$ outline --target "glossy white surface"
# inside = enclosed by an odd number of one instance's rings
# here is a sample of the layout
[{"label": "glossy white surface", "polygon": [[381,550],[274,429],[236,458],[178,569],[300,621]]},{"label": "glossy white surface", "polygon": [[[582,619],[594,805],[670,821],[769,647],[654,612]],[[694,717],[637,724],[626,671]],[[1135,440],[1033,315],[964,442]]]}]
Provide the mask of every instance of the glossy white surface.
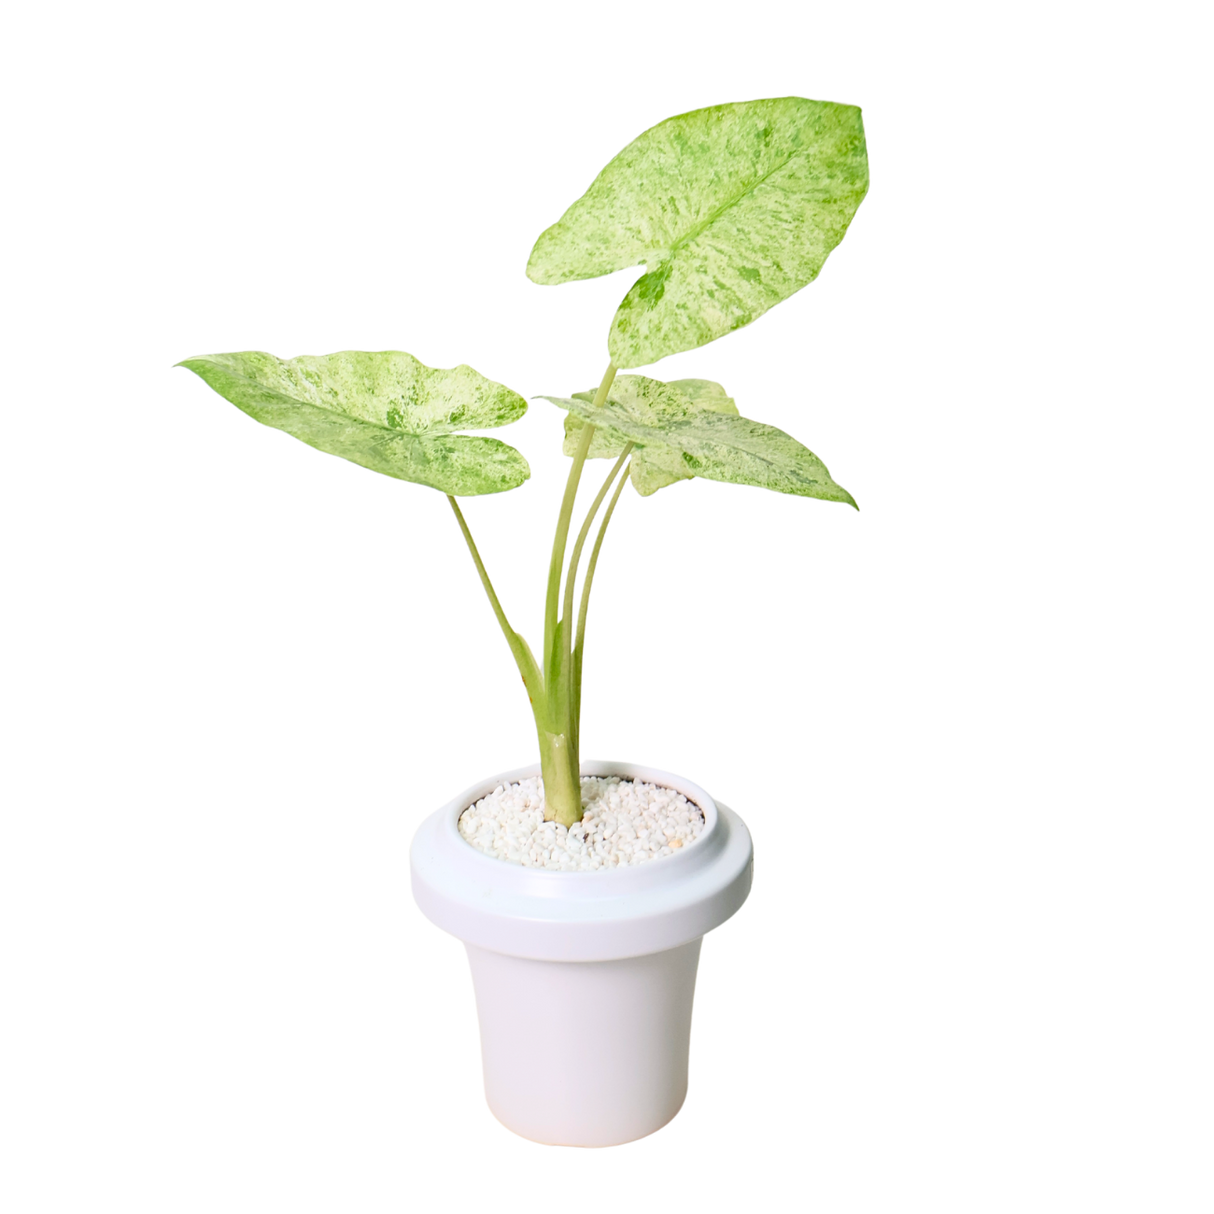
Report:
[{"label": "glossy white surface", "polygon": [[[594,1147],[615,1145],[646,1136],[672,1120],[686,1096],[692,1004],[701,942],[698,938],[671,950],[614,961],[579,963],[528,960],[467,946],[476,994],[487,1104],[496,1117],[513,1132],[545,1144]],[[537,1026],[547,1026],[539,1053]]]},{"label": "glossy white surface", "polygon": [[699,938],[729,918],[745,901],[752,880],[753,852],[749,831],[739,817],[689,780],[659,770],[615,762],[585,762],[583,775],[618,775],[642,779],[677,789],[702,807],[707,825],[696,843],[661,862],[596,872],[559,872],[523,867],[486,856],[464,841],[456,825],[462,810],[500,784],[538,774],[537,765],[496,775],[465,791],[423,822],[412,841],[411,862],[413,893],[420,908],[435,924],[469,944],[510,955],[548,961],[604,961],[668,950]]},{"label": "glossy white surface", "polygon": [[694,844],[657,862],[590,872],[561,872],[523,866],[484,855],[461,837],[457,821],[465,808],[501,784],[539,774],[537,766],[499,774],[465,791],[423,822],[411,845],[412,890],[420,908],[434,923],[466,942],[476,993],[487,1103],[502,1124],[526,1138],[553,1145],[604,1146],[627,1142],[655,1131],[676,1115],[686,1095],[692,1002],[702,936],[731,916],[749,895],[754,850],[742,819],[690,781],[662,771],[619,762],[585,762],[582,775],[620,775],[674,788],[701,807],[706,825]]}]

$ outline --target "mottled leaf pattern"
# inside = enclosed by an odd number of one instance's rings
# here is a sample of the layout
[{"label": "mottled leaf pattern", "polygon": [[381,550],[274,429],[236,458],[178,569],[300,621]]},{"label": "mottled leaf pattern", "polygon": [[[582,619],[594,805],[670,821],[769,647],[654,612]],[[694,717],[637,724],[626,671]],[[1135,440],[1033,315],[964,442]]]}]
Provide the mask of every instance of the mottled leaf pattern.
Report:
[{"label": "mottled leaf pattern", "polygon": [[[693,479],[694,474],[663,456],[656,448],[637,448],[631,462],[630,479],[639,493],[646,496],[676,481]],[[693,407],[738,416],[736,404],[720,384],[702,379],[684,379],[669,382],[668,386],[682,392]],[[596,426],[588,454],[589,458],[617,458],[629,440],[612,430]],[[564,454],[572,456],[577,448],[583,424],[580,416],[570,413],[565,418]],[[593,402],[594,392],[574,394],[577,400]]]},{"label": "mottled leaf pattern", "polygon": [[456,434],[458,430],[493,428],[519,419],[527,409],[524,398],[463,365],[449,370],[429,368],[405,352],[348,352],[283,360],[262,352],[214,354],[181,362],[221,395],[261,423],[284,431],[313,447],[397,479],[424,484],[453,495],[466,496],[504,491],[521,485],[531,473],[521,453],[496,439]]},{"label": "mottled leaf pattern", "polygon": [[732,414],[698,406],[675,386],[642,376],[626,375],[615,378],[606,403],[598,410],[586,399],[544,398],[597,427],[612,431],[604,440],[619,450],[624,442],[632,440],[651,472],[633,485],[644,495],[688,475],[730,483],[754,485],[785,493],[856,504],[849,493],[832,480],[825,466],[811,451],[779,429]]},{"label": "mottled leaf pattern", "polygon": [[644,263],[649,271],[634,284],[618,308],[609,336],[610,357],[618,367],[636,367],[706,343],[748,323],[813,280],[843,236],[868,187],[866,145],[858,107],[791,97],[715,106],[668,119],[642,134],[608,164],[581,198],[537,240],[526,271],[534,281],[548,285],[592,277]]}]

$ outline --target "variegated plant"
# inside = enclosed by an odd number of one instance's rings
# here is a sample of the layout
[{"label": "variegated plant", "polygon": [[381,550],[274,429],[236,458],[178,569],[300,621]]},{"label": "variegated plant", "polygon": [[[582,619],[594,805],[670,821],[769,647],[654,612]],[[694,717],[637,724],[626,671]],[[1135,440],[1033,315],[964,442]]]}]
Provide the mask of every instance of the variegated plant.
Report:
[{"label": "variegated plant", "polygon": [[[254,419],[372,470],[441,490],[447,497],[526,687],[537,727],[548,818],[568,826],[581,818],[579,732],[585,629],[591,586],[607,527],[627,479],[643,497],[678,481],[699,477],[856,505],[813,453],[780,429],[743,417],[721,385],[696,378],[664,382],[616,371],[650,364],[673,353],[698,347],[748,323],[813,280],[844,234],[868,187],[867,159],[861,114],[857,107],[793,97],[710,107],[672,118],[643,133],[613,159],[559,221],[540,235],[528,260],[527,275],[540,284],[557,284],[645,264],[617,310],[608,335],[609,364],[596,392],[546,398],[566,411],[564,451],[573,459],[558,518],[547,582],[541,662],[507,620],[456,499],[515,488],[530,476],[524,456],[498,439],[459,433],[502,426],[524,415],[524,398],[468,368],[431,369],[404,352],[352,352],[284,360],[259,352],[211,355],[182,363]],[[566,557],[576,496],[586,458],[615,460]],[[579,602],[574,594],[586,544],[600,509],[603,515],[588,556]]]}]

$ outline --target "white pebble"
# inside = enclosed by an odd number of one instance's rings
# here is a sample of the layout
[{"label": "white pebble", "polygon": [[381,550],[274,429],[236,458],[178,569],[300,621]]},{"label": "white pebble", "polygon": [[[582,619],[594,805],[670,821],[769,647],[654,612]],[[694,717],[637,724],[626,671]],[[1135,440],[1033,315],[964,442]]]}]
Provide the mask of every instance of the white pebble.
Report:
[{"label": "white pebble", "polygon": [[584,818],[570,829],[544,820],[543,781],[538,777],[499,787],[463,812],[459,820],[460,833],[472,846],[495,858],[525,866],[571,871],[604,870],[663,858],[696,841],[704,828],[704,816],[699,807],[677,792],[656,785],[613,777],[584,777],[581,784]]}]

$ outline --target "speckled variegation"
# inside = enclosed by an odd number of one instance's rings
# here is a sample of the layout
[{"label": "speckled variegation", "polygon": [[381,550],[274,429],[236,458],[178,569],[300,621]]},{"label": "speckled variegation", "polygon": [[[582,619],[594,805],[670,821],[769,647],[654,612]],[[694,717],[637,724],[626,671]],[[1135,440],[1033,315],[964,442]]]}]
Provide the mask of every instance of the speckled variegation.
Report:
[{"label": "speckled variegation", "polygon": [[[658,385],[666,385],[666,390],[679,392],[683,402],[717,413],[742,413],[742,407],[721,380],[709,379],[707,375],[682,375],[672,380],[660,380],[652,375],[652,384],[645,385],[655,399],[663,394]],[[648,498],[681,481],[691,481],[692,477],[682,465],[664,467],[658,448],[635,448],[631,457],[629,483],[637,497]],[[586,463],[612,464],[629,440],[610,427],[597,425],[590,439],[590,452],[586,457]],[[571,412],[561,417],[561,454],[567,459],[573,458],[583,420]],[[625,371],[619,393],[626,398],[633,396],[640,385],[630,384],[631,371]],[[595,390],[591,387],[579,392],[568,393],[581,401],[594,402]]]},{"label": "speckled variegation", "polygon": [[620,450],[624,442],[633,441],[648,470],[634,485],[645,496],[674,480],[694,476],[730,483],[753,485],[784,493],[857,505],[849,493],[832,480],[824,464],[808,449],[780,429],[741,417],[735,412],[718,412],[698,404],[673,385],[642,376],[626,375],[615,378],[605,404],[597,409],[585,399],[544,398],[595,426],[597,439],[600,428],[611,431],[604,441]]},{"label": "speckled variegation", "polygon": [[466,496],[498,492],[520,486],[531,474],[526,461],[517,450],[493,438],[456,434],[460,430],[494,428],[515,421],[527,411],[524,398],[464,365],[449,370],[429,368],[406,352],[348,352],[284,360],[256,351],[203,356],[182,361],[221,395],[259,422],[284,431],[317,449],[395,478],[427,485],[452,495]]},{"label": "speckled variegation", "polygon": [[610,359],[619,367],[637,367],[704,344],[747,324],[813,280],[844,234],[869,185],[862,115],[858,107],[791,97],[715,106],[670,118],[642,134],[608,164],[578,201],[537,240],[526,269],[530,278],[545,285],[592,277],[644,263],[648,269],[620,303],[609,334]]}]

